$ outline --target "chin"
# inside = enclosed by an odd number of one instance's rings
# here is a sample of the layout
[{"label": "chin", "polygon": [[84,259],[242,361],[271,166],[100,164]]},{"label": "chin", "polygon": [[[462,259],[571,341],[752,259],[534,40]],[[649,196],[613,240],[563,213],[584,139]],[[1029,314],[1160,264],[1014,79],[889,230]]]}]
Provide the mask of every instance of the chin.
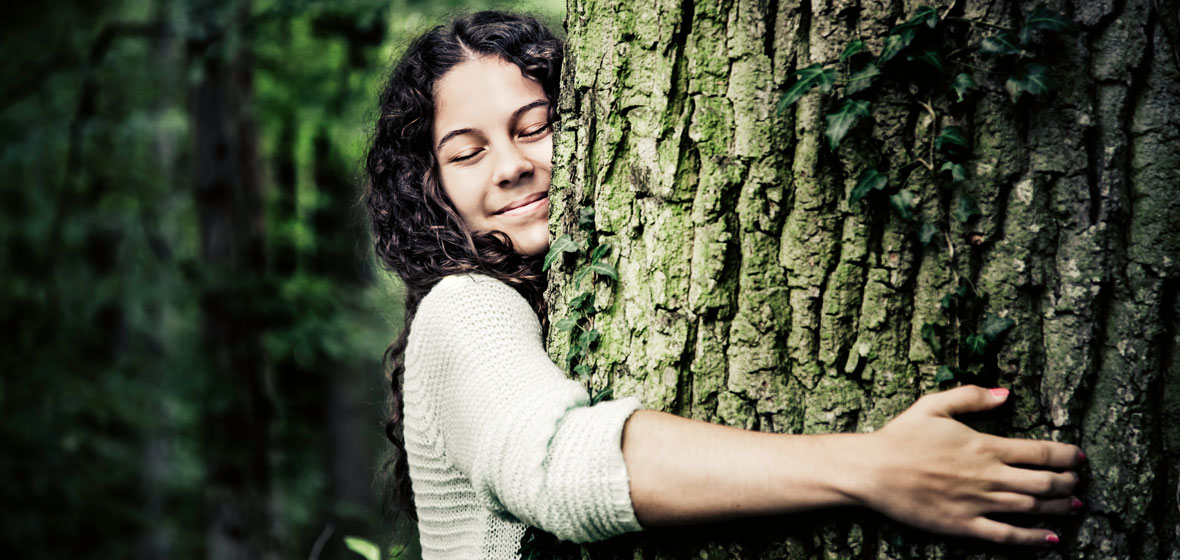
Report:
[{"label": "chin", "polygon": [[534,231],[522,232],[521,235],[513,237],[513,241],[516,251],[520,254],[530,256],[536,256],[543,255],[548,251],[549,245],[549,237],[547,223],[543,227],[537,228],[532,228]]}]

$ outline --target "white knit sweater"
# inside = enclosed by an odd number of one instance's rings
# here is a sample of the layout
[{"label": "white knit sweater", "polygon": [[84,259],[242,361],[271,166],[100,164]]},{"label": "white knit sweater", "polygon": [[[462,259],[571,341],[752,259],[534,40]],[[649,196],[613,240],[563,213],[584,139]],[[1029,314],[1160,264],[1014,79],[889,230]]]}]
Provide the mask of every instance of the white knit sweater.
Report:
[{"label": "white knit sweater", "polygon": [[520,542],[527,526],[536,526],[565,541],[583,542],[602,540],[621,533],[641,530],[633,510],[621,445],[623,423],[641,405],[635,397],[589,405],[589,394],[581,384],[566,377],[544,352],[538,319],[524,298],[510,287],[490,277],[472,274],[446,277],[424,297],[411,326],[405,357],[404,401],[404,432],[424,560],[459,558],[484,559],[519,558]]}]

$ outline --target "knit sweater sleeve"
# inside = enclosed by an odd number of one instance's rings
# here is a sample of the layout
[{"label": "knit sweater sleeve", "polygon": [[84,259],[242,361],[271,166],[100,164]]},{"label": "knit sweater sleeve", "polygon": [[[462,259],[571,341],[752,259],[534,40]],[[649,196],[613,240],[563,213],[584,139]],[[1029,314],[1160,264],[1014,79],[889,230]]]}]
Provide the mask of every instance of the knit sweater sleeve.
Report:
[{"label": "knit sweater sleeve", "polygon": [[462,275],[445,278],[421,301],[412,329],[406,360],[416,360],[423,379],[405,381],[422,383],[435,408],[433,416],[445,453],[459,471],[468,477],[481,501],[494,512],[512,515],[525,524],[542,528],[563,540],[579,542],[602,540],[625,532],[641,530],[631,503],[628,475],[620,448],[624,422],[641,404],[633,397],[589,405],[589,396],[582,384],[567,378],[549,358],[542,345],[539,321],[526,300],[510,287],[488,276]]}]

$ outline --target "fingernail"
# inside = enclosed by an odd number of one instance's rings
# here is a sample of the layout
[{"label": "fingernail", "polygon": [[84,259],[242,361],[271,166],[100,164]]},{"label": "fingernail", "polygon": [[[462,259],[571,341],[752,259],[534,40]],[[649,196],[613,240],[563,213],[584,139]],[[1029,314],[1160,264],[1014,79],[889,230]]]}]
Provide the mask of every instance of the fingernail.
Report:
[{"label": "fingernail", "polygon": [[1008,396],[1009,390],[1005,388],[993,388],[989,389],[990,393],[994,396],[998,398],[1002,399]]},{"label": "fingernail", "polygon": [[1086,455],[1083,451],[1079,451],[1078,456],[1079,460],[1084,461],[1087,459]]},{"label": "fingernail", "polygon": [[1071,502],[1071,508],[1074,510],[1078,510],[1083,507],[1084,503],[1078,498],[1074,497]]},{"label": "fingernail", "polygon": [[1051,545],[1059,544],[1060,540],[1056,534],[1050,534],[1046,536],[1046,542]]}]

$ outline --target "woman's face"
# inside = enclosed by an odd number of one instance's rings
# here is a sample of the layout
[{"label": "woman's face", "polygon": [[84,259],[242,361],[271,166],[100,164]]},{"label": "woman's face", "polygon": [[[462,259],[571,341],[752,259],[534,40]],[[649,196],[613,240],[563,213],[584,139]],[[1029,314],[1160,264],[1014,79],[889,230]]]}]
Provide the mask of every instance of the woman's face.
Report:
[{"label": "woman's face", "polygon": [[495,57],[481,57],[458,64],[440,78],[435,86],[435,117],[433,129],[433,142],[441,185],[468,228],[473,232],[499,230],[509,235],[517,252],[528,255],[543,254],[548,248],[548,193],[551,178],[552,136],[548,118],[548,101],[541,84],[524,76],[518,66]]}]

